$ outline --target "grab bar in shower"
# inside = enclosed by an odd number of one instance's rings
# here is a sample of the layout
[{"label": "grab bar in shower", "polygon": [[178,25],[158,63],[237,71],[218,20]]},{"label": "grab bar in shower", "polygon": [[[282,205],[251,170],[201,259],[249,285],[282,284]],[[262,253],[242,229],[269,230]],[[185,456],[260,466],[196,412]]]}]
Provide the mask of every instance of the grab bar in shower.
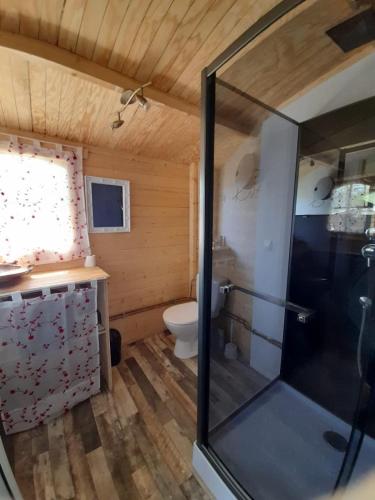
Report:
[{"label": "grab bar in shower", "polygon": [[310,309],[302,307],[292,302],[281,299],[268,294],[261,293],[254,290],[248,289],[230,283],[220,286],[220,293],[224,294],[228,294],[233,291],[237,291],[254,297],[285,308],[286,309],[297,313],[297,321],[304,324],[308,322],[312,318],[314,311]]}]

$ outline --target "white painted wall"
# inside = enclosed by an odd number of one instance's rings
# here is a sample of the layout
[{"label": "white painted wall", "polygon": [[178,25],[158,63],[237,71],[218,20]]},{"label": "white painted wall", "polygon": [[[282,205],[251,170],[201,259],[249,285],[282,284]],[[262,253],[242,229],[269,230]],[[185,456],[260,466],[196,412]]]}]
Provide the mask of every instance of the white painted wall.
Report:
[{"label": "white painted wall", "polygon": [[[298,136],[298,126],[276,115],[267,119],[263,124],[261,132],[259,187],[256,224],[256,249],[254,275],[254,290],[282,299],[286,298],[291,227],[293,211],[293,203]],[[284,324],[285,308],[270,303],[260,299],[255,299],[253,305],[252,328],[269,337],[282,343]],[[259,372],[271,379],[279,375],[281,359],[281,349],[258,336],[253,334],[250,355],[250,365]]]},{"label": "white painted wall", "polygon": [[[235,150],[229,160],[221,168],[216,170],[215,197],[216,202],[214,207],[215,219],[215,237],[225,235],[227,250],[219,250],[214,252],[214,272],[219,275],[240,286],[247,288],[252,287],[254,282],[253,265],[255,257],[255,230],[257,203],[257,192],[243,191],[236,196],[238,189],[235,182],[237,168],[243,157],[248,153],[259,152],[259,141],[254,138],[248,138]],[[250,332],[237,322],[232,322],[233,339],[239,348],[240,358],[248,364],[250,360]],[[227,308],[233,313],[245,319],[250,322],[251,302],[247,296],[236,292],[227,298]]]},{"label": "white painted wall", "polygon": [[[274,114],[264,121],[259,138],[247,138],[217,173],[219,181],[216,185],[216,235],[224,235],[229,248],[228,259],[216,263],[214,271],[237,285],[255,290],[281,298],[285,298],[286,293],[290,238],[298,133],[298,126]],[[230,311],[248,321],[251,326],[266,336],[282,341],[284,316],[284,308],[236,292],[230,295],[227,305]],[[238,322],[233,322],[234,340],[240,348],[241,357],[262,374],[270,378],[278,376],[280,368],[281,350],[269,342],[249,333]],[[254,152],[259,159],[258,164],[257,188],[251,193],[244,191],[240,196],[236,196],[235,176],[238,165],[244,155]]]}]

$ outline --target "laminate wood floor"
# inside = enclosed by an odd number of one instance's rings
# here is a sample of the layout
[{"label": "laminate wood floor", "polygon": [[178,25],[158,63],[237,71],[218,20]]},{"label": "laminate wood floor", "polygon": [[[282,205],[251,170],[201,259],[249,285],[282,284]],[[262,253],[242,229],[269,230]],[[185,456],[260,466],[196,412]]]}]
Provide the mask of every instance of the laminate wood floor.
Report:
[{"label": "laminate wood floor", "polygon": [[196,383],[197,365],[195,359],[184,362],[176,359],[172,354],[172,345],[169,339],[157,336],[126,348],[127,358],[113,370],[113,393],[103,392],[77,406],[63,416],[46,425],[8,437],[5,444],[16,479],[25,500],[84,499],[90,500],[147,499],[208,499],[192,473],[191,459],[196,423]]},{"label": "laminate wood floor", "polygon": [[222,352],[217,351],[212,353],[210,367],[210,389],[209,412],[209,427],[212,431],[220,424],[226,420],[229,416],[252,398],[255,394],[268,385],[270,381],[252,368],[237,360],[232,360],[226,359]]},{"label": "laminate wood floor", "polygon": [[[32,430],[6,437],[5,445],[17,481],[25,500],[84,499],[90,500],[177,499],[209,499],[191,472],[192,444],[195,439],[197,382],[197,359],[179,360],[173,354],[174,341],[170,335],[162,334],[126,347],[126,357],[113,371],[113,393],[103,392],[80,404],[58,419]],[[219,421],[244,397],[244,393],[254,389],[246,381],[234,391],[228,391],[226,385],[232,388],[238,380],[235,370],[240,370],[243,376],[248,375],[248,369],[237,362],[233,364],[220,359],[214,362],[215,381],[211,404]]]}]

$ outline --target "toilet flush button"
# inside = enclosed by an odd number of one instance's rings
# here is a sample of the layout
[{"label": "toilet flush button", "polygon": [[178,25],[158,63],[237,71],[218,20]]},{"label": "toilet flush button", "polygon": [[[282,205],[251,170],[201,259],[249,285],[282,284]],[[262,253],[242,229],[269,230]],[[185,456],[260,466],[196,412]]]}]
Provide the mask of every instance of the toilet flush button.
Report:
[{"label": "toilet flush button", "polygon": [[273,246],[273,242],[274,241],[266,239],[268,240],[264,240],[264,248],[268,249],[266,250],[271,250]]}]

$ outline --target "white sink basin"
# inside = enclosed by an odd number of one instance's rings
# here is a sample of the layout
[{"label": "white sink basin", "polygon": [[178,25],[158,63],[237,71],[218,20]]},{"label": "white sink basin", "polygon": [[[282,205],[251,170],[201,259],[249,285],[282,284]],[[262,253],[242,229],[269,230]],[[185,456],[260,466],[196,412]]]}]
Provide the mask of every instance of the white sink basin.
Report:
[{"label": "white sink basin", "polygon": [[30,272],[33,268],[33,266],[28,266],[26,267],[17,265],[9,264],[0,264],[0,284],[12,281],[17,279],[23,275]]}]

